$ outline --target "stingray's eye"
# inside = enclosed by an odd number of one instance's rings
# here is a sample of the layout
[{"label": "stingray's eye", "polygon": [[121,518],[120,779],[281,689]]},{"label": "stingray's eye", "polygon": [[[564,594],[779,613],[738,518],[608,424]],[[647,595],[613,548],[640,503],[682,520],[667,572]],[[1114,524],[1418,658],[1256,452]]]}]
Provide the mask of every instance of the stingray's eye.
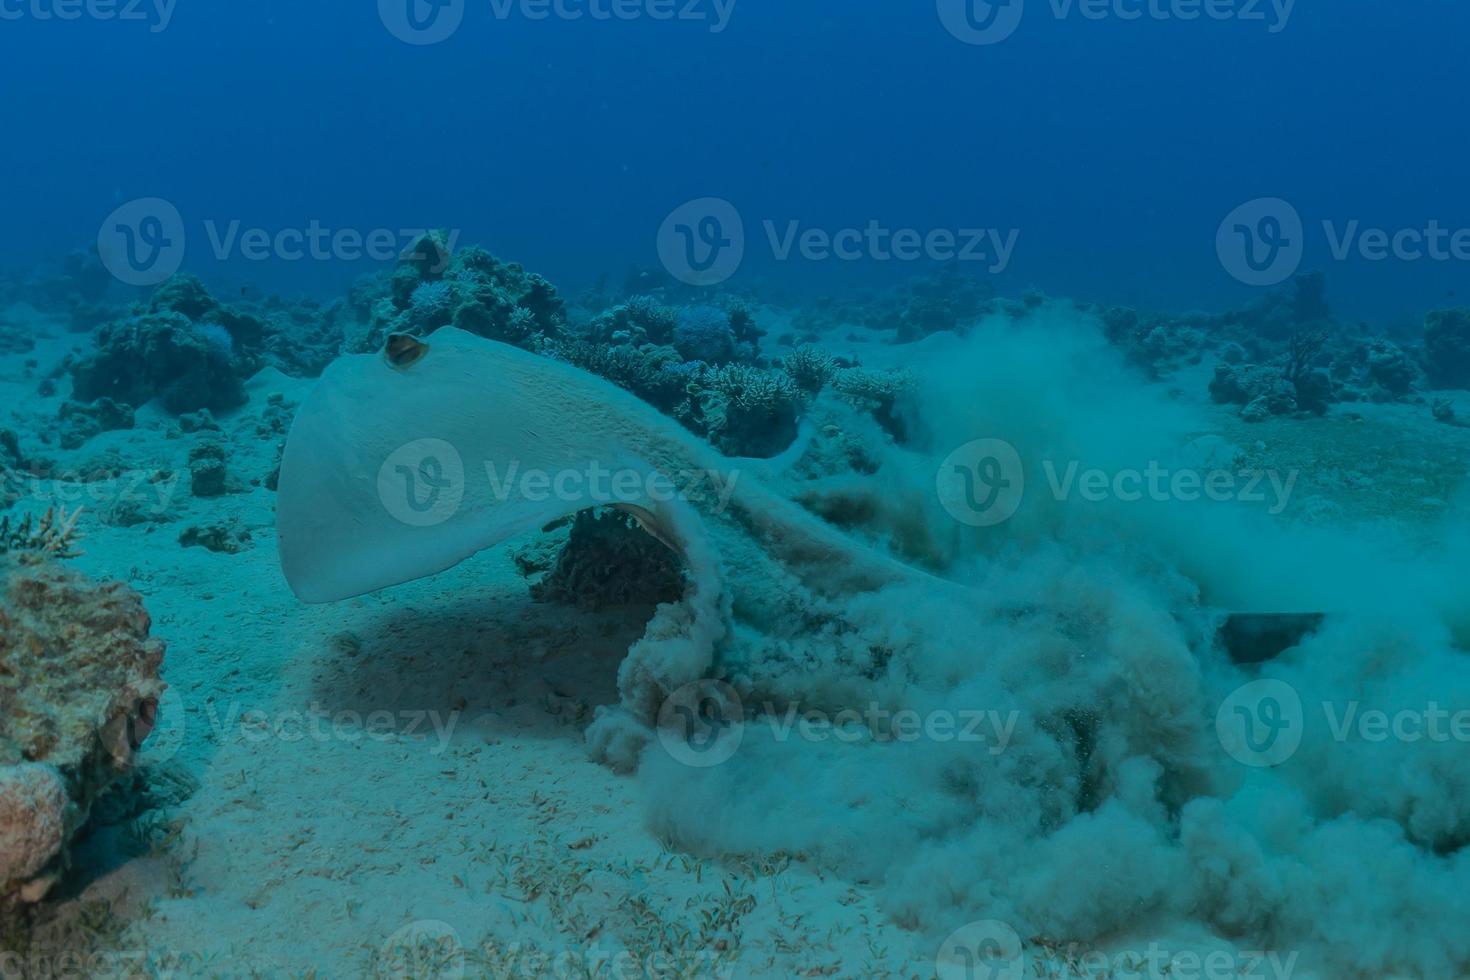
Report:
[{"label": "stingray's eye", "polygon": [[390,334],[386,344],[384,354],[390,365],[400,370],[409,368],[423,358],[429,352],[429,345],[421,339],[408,334]]}]

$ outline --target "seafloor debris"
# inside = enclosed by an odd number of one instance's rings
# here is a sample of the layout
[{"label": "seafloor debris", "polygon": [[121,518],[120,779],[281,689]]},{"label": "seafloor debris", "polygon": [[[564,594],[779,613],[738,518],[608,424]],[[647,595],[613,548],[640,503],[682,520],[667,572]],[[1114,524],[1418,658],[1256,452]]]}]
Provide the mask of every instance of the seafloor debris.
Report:
[{"label": "seafloor debris", "polygon": [[[0,911],[43,898],[68,867],[67,845],[88,818],[93,803],[119,777],[130,770],[136,751],[151,729],[164,686],[158,677],[165,646],[150,637],[151,622],[138,595],[120,583],[98,584],[54,561],[45,544],[70,541],[75,516],[44,520],[36,532],[9,532],[7,541],[39,541],[43,547],[11,548],[0,556]],[[37,533],[42,526],[56,529],[48,535]]]}]

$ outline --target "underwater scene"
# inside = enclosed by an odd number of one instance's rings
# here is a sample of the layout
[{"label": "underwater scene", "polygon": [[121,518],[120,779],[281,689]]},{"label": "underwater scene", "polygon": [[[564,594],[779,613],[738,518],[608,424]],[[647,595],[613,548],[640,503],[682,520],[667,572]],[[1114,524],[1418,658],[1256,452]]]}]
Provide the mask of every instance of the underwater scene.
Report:
[{"label": "underwater scene", "polygon": [[443,0],[206,4],[180,0],[0,0],[0,161],[0,978],[188,978],[1124,980],[1450,980],[1470,977],[1470,226],[1462,3],[1265,0]]}]

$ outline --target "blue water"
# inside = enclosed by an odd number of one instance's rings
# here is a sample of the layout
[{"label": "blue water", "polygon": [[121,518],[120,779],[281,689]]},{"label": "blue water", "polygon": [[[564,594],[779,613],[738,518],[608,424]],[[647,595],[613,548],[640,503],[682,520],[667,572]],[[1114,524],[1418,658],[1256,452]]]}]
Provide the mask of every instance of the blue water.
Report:
[{"label": "blue water", "polygon": [[[570,287],[655,262],[654,239],[662,218],[683,201],[713,195],[733,202],[760,240],[740,272],[816,290],[915,274],[904,262],[774,262],[761,221],[846,229],[877,221],[894,228],[1007,227],[1020,231],[1013,261],[993,279],[1005,293],[1036,285],[1050,293],[1175,309],[1227,307],[1253,294],[1223,271],[1214,251],[1216,226],[1235,205],[1262,196],[1288,199],[1307,222],[1306,266],[1327,270],[1335,306],[1348,316],[1415,319],[1466,285],[1464,261],[1336,259],[1320,222],[1402,229],[1470,227],[1462,59],[1470,8],[1450,2],[1296,4],[1284,22],[1268,2],[1250,10],[1262,20],[1089,19],[1077,8],[1058,20],[1052,0],[1032,0],[1019,29],[1001,44],[971,47],[946,32],[932,2],[735,3],[721,32],[702,21],[528,19],[520,10],[501,18],[493,0],[465,0],[464,23],[443,43],[413,47],[392,36],[372,3],[181,4],[166,18],[144,5],[139,20],[39,19],[49,0],[6,0],[0,27],[0,81],[5,88],[0,263],[13,270],[89,242],[112,207],[148,195],[174,202],[192,228],[206,220],[276,230],[317,221],[334,228],[447,226]],[[198,241],[184,266],[210,281],[336,294],[363,263],[221,260]]]},{"label": "blue water", "polygon": [[[0,0],[0,977],[35,975],[58,952],[139,949],[202,975],[468,977],[518,943],[579,956],[601,947],[705,963],[678,976],[972,976],[985,953],[993,980],[1039,975],[1080,947],[1132,964],[1146,948],[1180,955],[1168,976],[1289,976],[1296,980],[1470,977],[1462,898],[1470,884],[1470,491],[1470,195],[1462,0],[361,0]],[[1184,966],[1204,948],[1230,952],[1224,971]],[[1252,949],[1289,964],[1257,971]]]}]

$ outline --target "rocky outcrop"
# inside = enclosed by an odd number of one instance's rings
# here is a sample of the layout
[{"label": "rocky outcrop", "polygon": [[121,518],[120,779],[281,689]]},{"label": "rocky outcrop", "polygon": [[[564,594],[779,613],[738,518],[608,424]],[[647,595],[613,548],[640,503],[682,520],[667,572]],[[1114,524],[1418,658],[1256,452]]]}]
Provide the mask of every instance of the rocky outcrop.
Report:
[{"label": "rocky outcrop", "polygon": [[103,792],[132,767],[136,751],[151,729],[164,687],[158,674],[164,654],[163,643],[150,638],[151,622],[138,595],[120,583],[98,584],[37,552],[0,553],[0,912],[42,899],[67,868],[68,845]]}]

